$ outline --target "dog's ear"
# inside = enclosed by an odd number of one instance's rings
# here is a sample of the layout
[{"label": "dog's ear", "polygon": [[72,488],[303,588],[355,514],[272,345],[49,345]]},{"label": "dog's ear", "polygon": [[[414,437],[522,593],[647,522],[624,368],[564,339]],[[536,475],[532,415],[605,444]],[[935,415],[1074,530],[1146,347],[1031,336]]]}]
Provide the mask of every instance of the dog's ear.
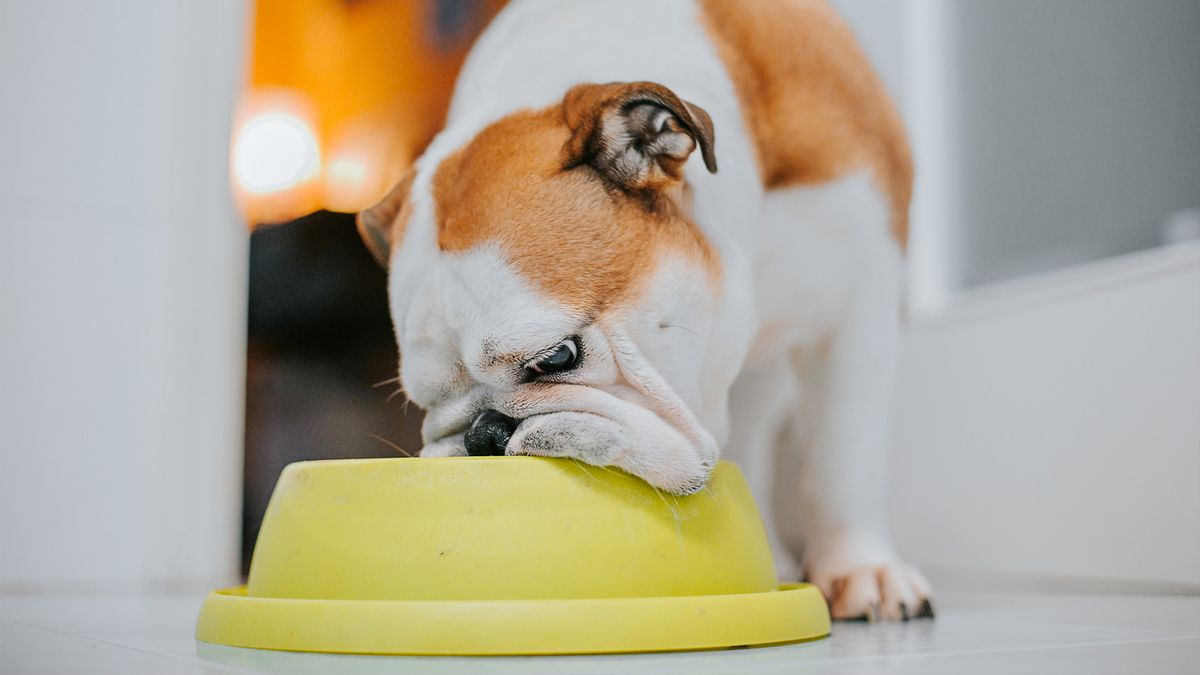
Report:
[{"label": "dog's ear", "polygon": [[717,169],[714,147],[714,131],[710,117],[702,108],[681,99],[667,87],[653,82],[581,84],[568,91],[563,101],[564,118],[573,135],[564,148],[566,167],[590,165],[609,181],[626,190],[639,190],[660,188],[682,179],[684,163],[698,145],[707,169],[714,174]]},{"label": "dog's ear", "polygon": [[402,224],[398,222],[402,210],[407,203],[415,172],[410,168],[400,180],[379,203],[360,212],[356,217],[357,227],[365,245],[379,264],[386,269],[389,264],[392,246],[397,239]]}]

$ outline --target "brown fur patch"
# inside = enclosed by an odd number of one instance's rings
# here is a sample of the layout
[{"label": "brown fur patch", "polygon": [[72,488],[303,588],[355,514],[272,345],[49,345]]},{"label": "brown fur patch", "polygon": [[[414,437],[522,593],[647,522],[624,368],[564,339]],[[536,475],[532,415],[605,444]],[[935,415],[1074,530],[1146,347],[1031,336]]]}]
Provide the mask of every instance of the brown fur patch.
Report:
[{"label": "brown fur patch", "polygon": [[912,179],[911,156],[900,117],[848,26],[824,0],[700,0],[708,31],[738,91],[744,116],[754,141],[764,187],[770,188],[827,182],[865,166],[888,198],[892,232],[902,247],[906,243]]},{"label": "brown fur patch", "polygon": [[704,236],[684,214],[682,182],[673,191],[635,197],[609,186],[589,166],[568,167],[567,146],[571,136],[560,104],[543,110],[513,113],[484,129],[465,147],[443,160],[434,175],[433,184],[440,249],[459,253],[491,242],[497,245],[516,269],[545,293],[582,312],[594,315],[619,299],[652,272],[656,255],[670,248],[694,257],[715,275],[718,269],[715,255]]}]

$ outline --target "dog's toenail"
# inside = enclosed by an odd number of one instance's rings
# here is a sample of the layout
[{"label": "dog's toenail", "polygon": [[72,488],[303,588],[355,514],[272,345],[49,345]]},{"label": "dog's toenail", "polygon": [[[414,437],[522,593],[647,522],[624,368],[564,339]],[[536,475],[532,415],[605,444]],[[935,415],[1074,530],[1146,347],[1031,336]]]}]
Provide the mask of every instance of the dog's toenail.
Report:
[{"label": "dog's toenail", "polygon": [[869,607],[865,616],[865,620],[869,623],[875,623],[879,621],[880,617],[880,609],[878,604],[871,604]]},{"label": "dog's toenail", "polygon": [[935,611],[929,599],[925,599],[922,603],[914,618],[935,618]]}]

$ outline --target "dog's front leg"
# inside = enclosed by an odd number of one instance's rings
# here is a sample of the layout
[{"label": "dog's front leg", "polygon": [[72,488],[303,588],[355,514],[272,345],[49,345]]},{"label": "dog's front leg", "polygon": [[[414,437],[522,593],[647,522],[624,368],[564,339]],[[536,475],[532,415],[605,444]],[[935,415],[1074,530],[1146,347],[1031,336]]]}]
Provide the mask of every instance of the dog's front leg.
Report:
[{"label": "dog's front leg", "polygon": [[918,572],[898,559],[886,533],[886,463],[899,336],[900,264],[893,250],[882,251],[862,271],[859,284],[836,331],[820,346],[794,352],[792,360],[801,384],[804,429],[792,429],[786,443],[801,452],[794,490],[782,485],[782,498],[798,501],[802,567],[808,579],[821,588],[830,602],[832,616],[839,619],[872,618],[903,619],[932,614],[928,584]]}]

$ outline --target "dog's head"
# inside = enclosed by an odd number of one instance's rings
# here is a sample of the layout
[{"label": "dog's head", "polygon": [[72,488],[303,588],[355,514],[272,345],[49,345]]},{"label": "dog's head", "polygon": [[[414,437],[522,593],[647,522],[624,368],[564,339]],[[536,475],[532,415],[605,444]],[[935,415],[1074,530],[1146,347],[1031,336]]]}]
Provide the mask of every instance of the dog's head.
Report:
[{"label": "dog's head", "polygon": [[409,398],[426,410],[423,455],[528,454],[575,457],[595,464],[619,466],[661,488],[682,494],[703,486],[717,454],[715,437],[724,423],[725,390],[735,370],[713,346],[721,330],[722,260],[695,222],[684,165],[695,152],[709,172],[715,172],[714,132],[708,113],[655,83],[580,84],[549,108],[512,114],[495,121],[449,152],[427,153],[382,202],[359,215],[359,228],[372,253],[390,270],[390,304],[401,354],[401,381]]}]

